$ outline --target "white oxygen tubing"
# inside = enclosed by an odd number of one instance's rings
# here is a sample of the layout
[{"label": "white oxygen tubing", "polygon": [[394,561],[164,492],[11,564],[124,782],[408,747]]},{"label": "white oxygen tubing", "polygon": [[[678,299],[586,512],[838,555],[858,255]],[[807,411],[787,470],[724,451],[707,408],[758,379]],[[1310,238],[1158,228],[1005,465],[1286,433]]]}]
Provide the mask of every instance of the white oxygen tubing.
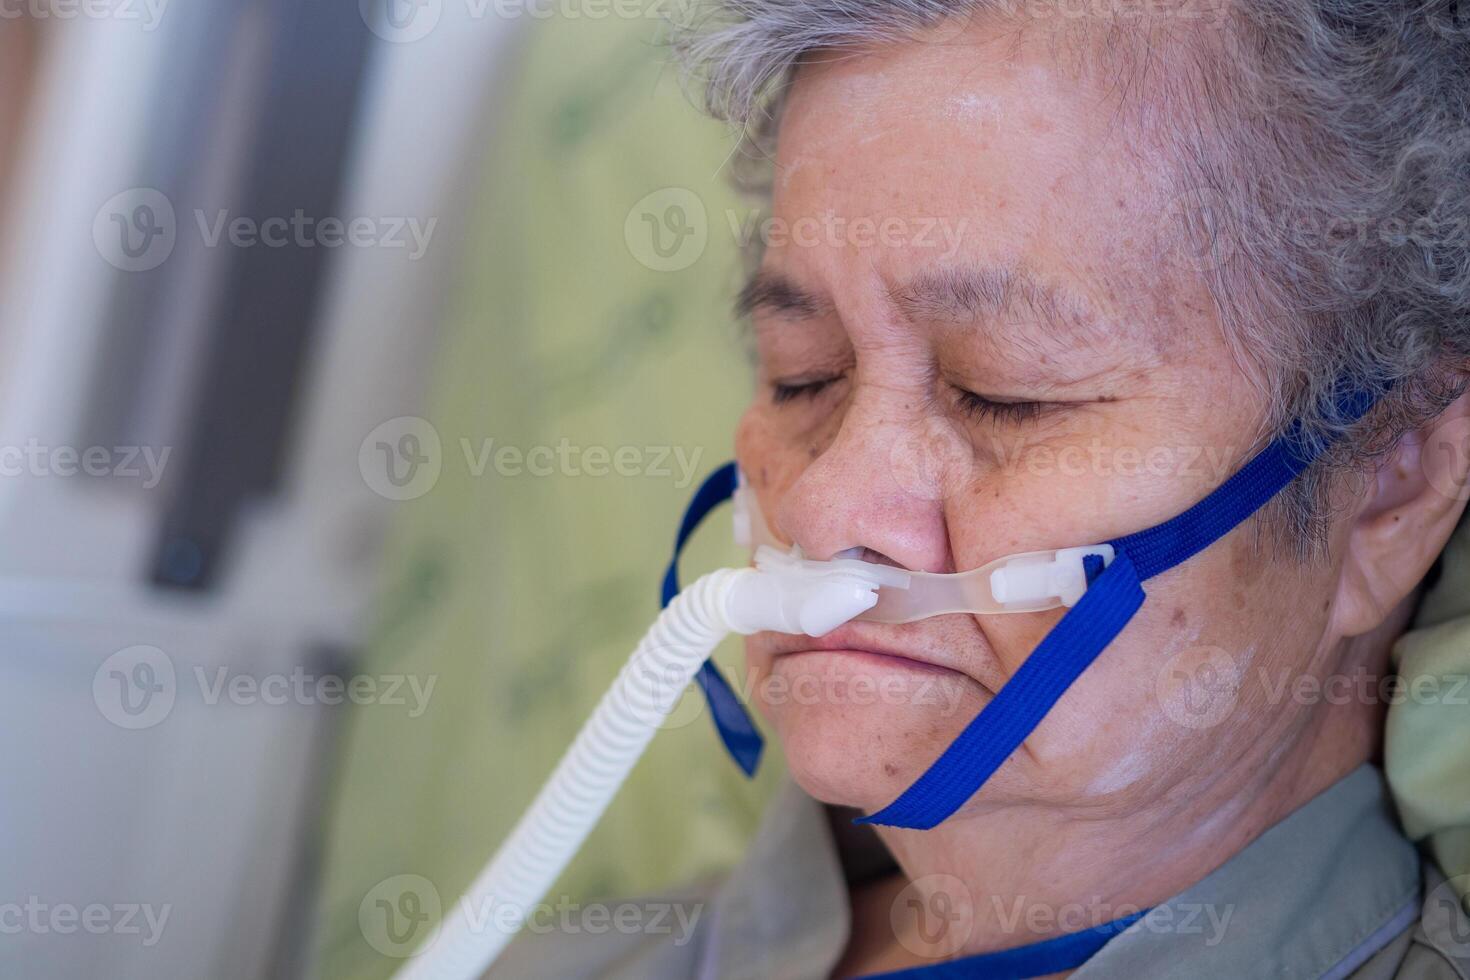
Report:
[{"label": "white oxygen tubing", "polygon": [[687,686],[721,640],[732,631],[749,633],[764,629],[825,633],[876,603],[876,582],[844,570],[822,575],[785,576],[748,569],[722,569],[703,576],[678,594],[648,631],[527,812],[457,905],[447,910],[442,926],[397,974],[397,980],[479,980],[523,924],[536,902],[543,898],[584,841]]},{"label": "white oxygen tubing", "polygon": [[678,594],[644,637],[535,800],[504,843],[456,906],[448,911],[441,931],[398,974],[399,980],[478,980],[522,925],[532,906],[543,898],[599,819],[681,694],[721,640],[732,631],[724,611],[735,577],[747,572],[726,569],[706,575]]}]

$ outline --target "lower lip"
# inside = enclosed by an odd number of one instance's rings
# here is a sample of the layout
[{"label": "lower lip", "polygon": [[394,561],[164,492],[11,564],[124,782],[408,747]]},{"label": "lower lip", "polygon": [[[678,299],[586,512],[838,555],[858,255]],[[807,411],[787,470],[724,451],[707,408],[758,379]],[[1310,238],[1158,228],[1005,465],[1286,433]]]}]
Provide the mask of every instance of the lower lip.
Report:
[{"label": "lower lip", "polygon": [[861,650],[833,650],[811,649],[790,652],[778,656],[778,660],[797,657],[824,655],[854,660],[858,662],[889,669],[901,669],[927,673],[952,674],[956,672],[945,667],[900,656]]}]

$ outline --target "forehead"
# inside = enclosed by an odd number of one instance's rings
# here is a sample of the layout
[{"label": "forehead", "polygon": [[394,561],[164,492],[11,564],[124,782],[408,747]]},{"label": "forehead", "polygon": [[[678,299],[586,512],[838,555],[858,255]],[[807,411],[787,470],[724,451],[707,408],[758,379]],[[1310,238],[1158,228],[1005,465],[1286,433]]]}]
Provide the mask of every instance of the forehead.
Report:
[{"label": "forehead", "polygon": [[[1142,178],[1165,162],[1150,150],[1167,131],[1147,122],[1163,118],[1169,86],[1155,81],[1167,65],[1180,61],[1174,46],[1157,48],[1143,58],[1129,45],[1062,37],[1059,32],[1009,27],[1000,21],[971,24],[963,33],[810,53],[796,72],[783,115],[778,152],[777,190],[811,176],[824,160],[856,173],[870,172],[869,163],[919,153],[909,164],[940,177],[974,173],[974,165],[1003,172],[1002,159],[1013,157],[1021,172],[1035,178],[1108,174],[1116,182],[1124,165]],[[1044,174],[1032,169],[1037,162],[1049,164]]]},{"label": "forehead", "polygon": [[875,241],[829,232],[820,249],[794,247],[788,240],[769,244],[765,266],[785,272],[863,265],[898,283],[957,260],[977,267],[1028,270],[1039,278],[1091,293],[1104,304],[1155,306],[1178,287],[1158,260],[1170,188],[1160,151],[1138,120],[1148,115],[1125,102],[1116,72],[1081,67],[1048,38],[973,27],[939,42],[911,41],[856,51],[814,54],[796,73],[782,117],[773,180],[773,212],[787,227],[805,219],[875,223],[895,233]]}]

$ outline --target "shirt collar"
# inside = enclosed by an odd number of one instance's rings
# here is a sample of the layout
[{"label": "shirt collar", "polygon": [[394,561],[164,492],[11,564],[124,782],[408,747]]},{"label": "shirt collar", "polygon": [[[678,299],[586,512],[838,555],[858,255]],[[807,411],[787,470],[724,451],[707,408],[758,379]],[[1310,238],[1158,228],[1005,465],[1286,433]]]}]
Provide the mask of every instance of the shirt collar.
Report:
[{"label": "shirt collar", "polygon": [[[1073,975],[1074,980],[1103,980],[1141,976],[1179,978],[1260,976],[1343,977],[1412,921],[1420,897],[1419,856],[1397,827],[1380,771],[1365,764],[1275,825],[1205,879],[1164,903],[1109,943]],[[850,928],[846,873],[859,855],[848,841],[839,848],[826,809],[788,780],[770,806],[747,856],[714,898],[711,942],[699,973],[705,978],[828,976],[845,948]]]},{"label": "shirt collar", "polygon": [[712,939],[700,968],[699,977],[726,980],[828,976],[846,945],[849,926],[848,895],[843,869],[825,808],[788,779],[766,810],[758,832],[745,857],[713,899]]},{"label": "shirt collar", "polygon": [[1072,976],[1076,980],[1088,980],[1141,975],[1163,978],[1238,977],[1243,976],[1344,977],[1411,923],[1418,909],[1421,881],[1418,854],[1397,827],[1382,775],[1376,767],[1363,765],[1272,827],[1205,879],[1163,904],[1110,943]]}]

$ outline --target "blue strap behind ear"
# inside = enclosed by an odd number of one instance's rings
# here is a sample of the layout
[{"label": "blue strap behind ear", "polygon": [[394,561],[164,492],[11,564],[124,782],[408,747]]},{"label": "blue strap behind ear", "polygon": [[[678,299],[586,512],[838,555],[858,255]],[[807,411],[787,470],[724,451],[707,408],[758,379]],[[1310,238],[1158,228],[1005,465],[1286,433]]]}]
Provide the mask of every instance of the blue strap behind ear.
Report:
[{"label": "blue strap behind ear", "polygon": [[[763,748],[763,740],[741,701],[712,661],[707,660],[695,677],[709,705],[714,723],[727,750],[747,776],[753,776],[757,769]],[[663,580],[661,590],[661,607],[666,607],[679,591],[678,560],[686,542],[710,511],[733,496],[738,481],[736,464],[731,461],[712,473],[697,490],[683,517],[676,538],[673,555]]]}]

